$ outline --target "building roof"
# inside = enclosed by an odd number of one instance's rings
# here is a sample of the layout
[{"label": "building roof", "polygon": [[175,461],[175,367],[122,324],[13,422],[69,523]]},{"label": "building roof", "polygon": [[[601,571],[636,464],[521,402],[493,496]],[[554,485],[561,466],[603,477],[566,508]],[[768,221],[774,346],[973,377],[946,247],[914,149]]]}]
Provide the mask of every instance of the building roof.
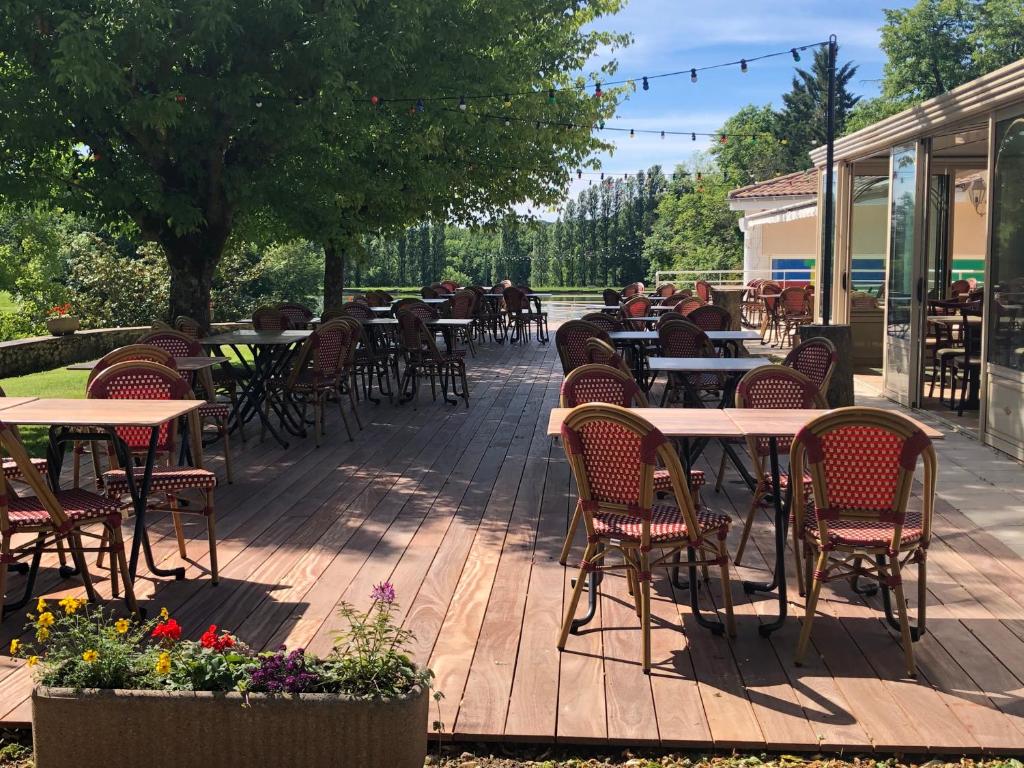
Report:
[{"label": "building roof", "polygon": [[729,194],[729,199],[734,200],[804,196],[815,195],[817,191],[817,172],[812,169],[788,174],[733,190]]}]

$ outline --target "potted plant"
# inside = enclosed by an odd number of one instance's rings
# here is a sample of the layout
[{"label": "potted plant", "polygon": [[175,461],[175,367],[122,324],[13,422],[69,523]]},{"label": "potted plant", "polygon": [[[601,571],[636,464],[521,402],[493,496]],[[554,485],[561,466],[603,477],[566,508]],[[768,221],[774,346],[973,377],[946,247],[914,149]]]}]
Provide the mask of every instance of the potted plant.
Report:
[{"label": "potted plant", "polygon": [[46,322],[47,330],[54,336],[61,336],[73,334],[80,328],[80,323],[79,318],[71,314],[71,303],[65,303],[63,304],[54,306],[50,309]]},{"label": "potted plant", "polygon": [[31,697],[36,768],[67,765],[72,749],[76,768],[135,766],[179,768],[184,765],[349,766],[353,768],[422,768],[426,755],[431,671],[418,668],[402,650],[412,635],[394,624],[394,588],[386,582],[373,588],[373,604],[365,613],[344,605],[340,613],[349,622],[332,653],[320,659],[299,649],[257,653],[228,631],[212,626],[197,640],[182,639],[183,628],[164,610],[158,618],[147,622],[119,617],[70,597],[51,607],[41,599],[30,619],[35,641],[13,641],[12,654],[26,658],[37,680]]}]

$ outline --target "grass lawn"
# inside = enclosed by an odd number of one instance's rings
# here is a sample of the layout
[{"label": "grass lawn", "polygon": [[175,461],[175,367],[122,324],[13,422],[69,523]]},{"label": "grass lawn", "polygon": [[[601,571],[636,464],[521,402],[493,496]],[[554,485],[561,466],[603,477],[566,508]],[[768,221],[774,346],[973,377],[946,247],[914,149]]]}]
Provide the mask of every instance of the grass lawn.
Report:
[{"label": "grass lawn", "polygon": [[[71,371],[61,368],[7,379],[0,382],[7,396],[30,396],[50,398],[84,398],[88,373],[84,371]],[[47,427],[23,427],[19,430],[30,456],[45,457],[47,442]]]},{"label": "grass lawn", "polygon": [[20,303],[16,302],[9,292],[4,291],[0,291],[0,313],[9,313],[17,311],[20,307]]}]

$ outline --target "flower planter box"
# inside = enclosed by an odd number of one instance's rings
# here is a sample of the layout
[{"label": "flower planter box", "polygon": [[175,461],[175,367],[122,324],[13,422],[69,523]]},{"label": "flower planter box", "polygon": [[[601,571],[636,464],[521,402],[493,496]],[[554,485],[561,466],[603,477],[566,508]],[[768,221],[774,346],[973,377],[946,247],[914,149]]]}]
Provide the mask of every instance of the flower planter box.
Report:
[{"label": "flower planter box", "polygon": [[54,336],[63,336],[72,334],[80,329],[80,322],[79,318],[72,316],[61,316],[59,317],[53,317],[46,319],[47,330]]},{"label": "flower planter box", "polygon": [[185,766],[252,766],[311,768],[344,766],[348,768],[422,768],[427,750],[429,691],[419,688],[407,697],[386,701],[359,701],[335,694],[303,694],[296,696],[248,695],[248,702],[238,693],[88,690],[77,693],[70,689],[37,687],[32,693],[32,722],[36,768],[73,765],[77,768],[181,768]]}]

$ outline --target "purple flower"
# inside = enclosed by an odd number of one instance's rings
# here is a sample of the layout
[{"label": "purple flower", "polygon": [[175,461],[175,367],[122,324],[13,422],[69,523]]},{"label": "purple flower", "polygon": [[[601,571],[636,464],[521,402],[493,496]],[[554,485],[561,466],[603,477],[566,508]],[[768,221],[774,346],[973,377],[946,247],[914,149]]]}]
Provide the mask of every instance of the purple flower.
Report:
[{"label": "purple flower", "polygon": [[396,595],[394,587],[388,580],[379,584],[375,585],[371,591],[371,599],[388,604],[392,604],[395,600]]}]

